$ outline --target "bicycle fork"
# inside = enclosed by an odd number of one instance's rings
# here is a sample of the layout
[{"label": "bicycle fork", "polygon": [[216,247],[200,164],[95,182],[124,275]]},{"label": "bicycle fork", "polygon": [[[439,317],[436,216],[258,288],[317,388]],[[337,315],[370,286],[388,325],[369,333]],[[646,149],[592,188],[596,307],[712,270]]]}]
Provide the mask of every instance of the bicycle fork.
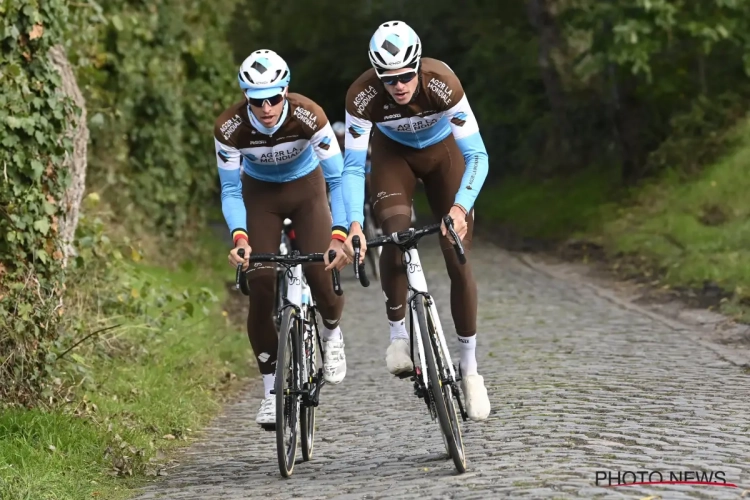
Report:
[{"label": "bicycle fork", "polygon": [[439,365],[439,376],[443,385],[450,385],[452,393],[455,397],[463,420],[467,421],[468,417],[462,402],[458,385],[462,377],[457,376],[452,362],[436,307],[433,299],[427,291],[426,280],[423,273],[420,259],[416,249],[411,249],[404,254],[408,256],[406,263],[409,292],[408,302],[410,318],[411,353],[412,363],[414,362],[414,344],[416,340],[420,363],[420,367],[415,366],[415,372],[411,379],[414,383],[415,395],[424,399],[434,420],[437,418],[436,411],[431,400],[427,370],[425,362],[425,349],[433,346],[423,346],[420,327],[416,318],[416,300],[424,299],[426,320],[433,326],[436,343],[435,358]]}]

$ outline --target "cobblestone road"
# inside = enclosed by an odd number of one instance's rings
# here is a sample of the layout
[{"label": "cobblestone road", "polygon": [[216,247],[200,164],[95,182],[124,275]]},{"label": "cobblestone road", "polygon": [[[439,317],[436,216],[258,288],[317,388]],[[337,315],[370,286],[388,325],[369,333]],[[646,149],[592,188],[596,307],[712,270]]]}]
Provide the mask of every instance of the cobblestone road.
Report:
[{"label": "cobblestone road", "polygon": [[[480,244],[471,257],[479,284],[479,370],[485,377],[493,409],[487,422],[463,424],[469,472],[458,476],[445,452],[437,423],[430,422],[422,401],[414,397],[409,382],[392,378],[385,369],[384,356],[388,341],[382,294],[376,281],[366,290],[349,278],[344,281],[347,303],[343,325],[347,345],[348,375],[340,386],[323,388],[313,461],[296,465],[292,479],[282,480],[277,469],[274,433],[262,431],[253,423],[262,387],[256,382],[207,429],[206,439],[188,449],[179,467],[145,489],[139,498],[198,499],[301,498],[310,499],[449,498],[472,499],[507,498],[657,498],[738,498],[750,485],[750,375],[692,339],[690,333],[676,331],[653,319],[605,300],[591,288],[547,277],[488,244]],[[738,484],[739,488],[691,485],[604,487],[595,485],[596,471],[644,471],[661,471],[667,480],[671,471],[723,471],[727,482]],[[429,285],[437,299],[446,331],[450,325],[447,275],[435,246],[426,241],[421,250]],[[452,334],[448,339],[454,353],[457,342]]]}]

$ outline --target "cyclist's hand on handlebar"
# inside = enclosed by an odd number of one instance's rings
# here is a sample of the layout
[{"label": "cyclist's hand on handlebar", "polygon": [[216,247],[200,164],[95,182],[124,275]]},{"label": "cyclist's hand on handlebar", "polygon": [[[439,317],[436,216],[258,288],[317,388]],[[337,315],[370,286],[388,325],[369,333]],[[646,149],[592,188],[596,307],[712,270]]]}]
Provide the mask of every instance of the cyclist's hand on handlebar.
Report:
[{"label": "cyclist's hand on handlebar", "polygon": [[355,222],[351,224],[348,237],[344,245],[344,250],[349,258],[349,262],[353,262],[354,256],[354,251],[352,243],[353,236],[359,236],[360,242],[360,264],[364,263],[365,255],[367,248],[366,239],[358,222]]},{"label": "cyclist's hand on handlebar", "polygon": [[[334,269],[334,268],[340,271],[345,267],[352,262],[352,259],[347,256],[343,249],[344,243],[339,240],[332,239],[329,248],[324,254],[324,261],[326,265],[325,270],[330,271]],[[336,252],[336,256],[333,262],[329,261],[328,251],[333,250]]]},{"label": "cyclist's hand on handlebar", "polygon": [[[252,250],[246,239],[239,239],[236,244],[235,248],[230,251],[229,257],[229,262],[232,267],[236,267],[238,264],[243,263],[243,270],[247,270],[249,263],[249,258],[251,254]],[[239,257],[237,252],[240,248],[244,248],[244,259]]]},{"label": "cyclist's hand on handlebar", "polygon": [[[454,229],[461,241],[463,241],[468,231],[468,226],[466,222],[466,212],[460,207],[456,205],[453,205],[450,210],[449,214],[453,222]],[[452,238],[444,223],[441,223],[441,233],[449,240],[451,244],[456,244],[452,240]]]}]

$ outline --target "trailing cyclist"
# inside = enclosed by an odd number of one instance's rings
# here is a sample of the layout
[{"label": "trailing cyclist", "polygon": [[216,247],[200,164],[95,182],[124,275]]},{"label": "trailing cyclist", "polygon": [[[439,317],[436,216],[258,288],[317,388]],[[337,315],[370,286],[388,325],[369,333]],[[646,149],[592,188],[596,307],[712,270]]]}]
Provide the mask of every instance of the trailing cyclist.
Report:
[{"label": "trailing cyclist", "polygon": [[[343,337],[339,324],[345,299],[335,294],[328,274],[324,269],[327,264],[327,249],[334,249],[337,255],[333,264],[340,268],[351,262],[341,248],[347,234],[347,218],[343,207],[341,178],[344,160],[324,111],[314,102],[300,94],[289,93],[290,71],[284,60],[272,50],[256,50],[239,66],[238,81],[245,98],[231,106],[220,115],[215,124],[215,146],[221,188],[222,210],[234,242],[228,260],[233,267],[243,263],[246,270],[250,293],[247,332],[264,382],[265,394],[255,422],[262,425],[275,424],[274,372],[277,359],[278,336],[273,319],[275,294],[275,265],[258,263],[248,266],[251,251],[258,253],[277,253],[284,219],[290,217],[295,229],[295,242],[302,253],[326,252],[326,263],[306,264],[304,272],[323,320],[324,376],[327,382],[337,384],[345,378],[346,368]],[[330,210],[326,194],[326,181],[330,187],[332,206]],[[237,255],[240,248],[245,250],[244,260]]]},{"label": "trailing cyclist", "polygon": [[[473,230],[473,206],[488,172],[488,156],[474,115],[458,78],[444,62],[430,58],[421,58],[422,48],[418,35],[403,21],[391,21],[381,25],[371,38],[368,53],[372,68],[364,73],[350,86],[346,98],[345,166],[343,175],[344,197],[350,228],[345,250],[352,258],[351,238],[358,235],[362,241],[364,167],[371,134],[372,138],[371,183],[375,216],[386,235],[409,228],[411,203],[417,179],[421,179],[433,214],[438,220],[449,213],[468,254]],[[451,283],[451,311],[460,346],[460,368],[469,417],[475,420],[486,420],[490,411],[490,404],[483,378],[478,372],[475,352],[476,344],[477,288],[469,263],[461,266],[443,223],[440,243]],[[390,373],[397,374],[413,370],[405,322],[407,279],[398,248],[389,244],[382,251],[380,262],[381,282],[390,329],[391,343],[386,352],[386,363]]]}]

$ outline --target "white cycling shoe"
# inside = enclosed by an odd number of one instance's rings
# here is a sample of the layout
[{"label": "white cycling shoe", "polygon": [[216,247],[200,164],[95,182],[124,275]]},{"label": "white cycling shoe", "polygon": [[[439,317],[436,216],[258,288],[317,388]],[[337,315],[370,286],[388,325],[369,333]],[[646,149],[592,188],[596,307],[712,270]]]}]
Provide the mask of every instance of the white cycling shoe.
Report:
[{"label": "white cycling shoe", "polygon": [[390,373],[396,375],[405,372],[411,372],[413,369],[413,364],[410,355],[409,342],[405,339],[398,338],[392,341],[386,352],[386,361],[387,367]]},{"label": "white cycling shoe", "polygon": [[272,395],[262,400],[260,408],[256,418],[256,423],[262,426],[276,425],[276,398]]},{"label": "white cycling shoe", "polygon": [[346,374],[346,360],[344,348],[345,344],[343,340],[322,340],[324,354],[323,371],[325,381],[334,385],[342,382]]},{"label": "white cycling shoe", "polygon": [[483,377],[477,374],[472,375],[462,375],[461,386],[465,401],[466,412],[471,420],[476,421],[486,420],[488,418],[491,408],[487,391],[485,387]]}]

